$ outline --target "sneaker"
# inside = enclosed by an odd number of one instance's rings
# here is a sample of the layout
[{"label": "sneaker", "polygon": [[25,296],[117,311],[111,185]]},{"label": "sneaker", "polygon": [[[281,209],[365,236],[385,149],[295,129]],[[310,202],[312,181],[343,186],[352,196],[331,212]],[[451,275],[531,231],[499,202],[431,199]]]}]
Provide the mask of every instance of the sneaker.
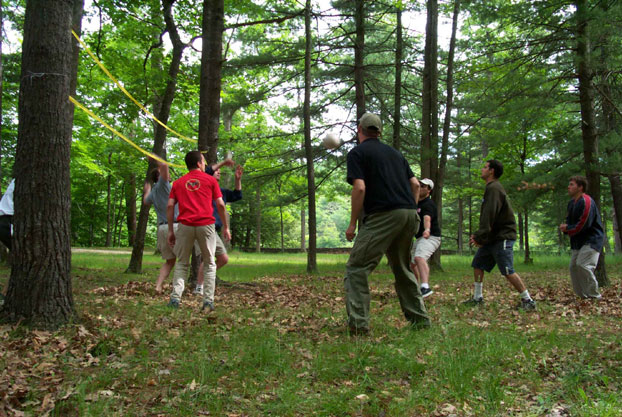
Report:
[{"label": "sneaker", "polygon": [[204,293],[204,291],[203,286],[197,286],[193,292],[193,294],[199,295],[203,295]]},{"label": "sneaker", "polygon": [[167,306],[174,309],[178,309],[180,305],[180,301],[175,299],[171,299]]},{"label": "sneaker", "polygon": [[432,294],[433,294],[434,291],[429,288],[426,288],[422,287],[421,290],[422,297],[424,298]]},{"label": "sneaker", "polygon": [[522,299],[518,306],[517,305],[517,309],[525,311],[532,311],[536,310],[536,304],[534,300],[530,299]]},{"label": "sneaker", "polygon": [[214,311],[215,309],[213,302],[207,301],[206,301],[203,303],[202,310],[203,311],[207,310],[208,313]]},{"label": "sneaker", "polygon": [[483,304],[484,302],[483,297],[480,297],[478,298],[473,297],[468,300],[464,301],[462,304],[466,306],[478,306]]}]

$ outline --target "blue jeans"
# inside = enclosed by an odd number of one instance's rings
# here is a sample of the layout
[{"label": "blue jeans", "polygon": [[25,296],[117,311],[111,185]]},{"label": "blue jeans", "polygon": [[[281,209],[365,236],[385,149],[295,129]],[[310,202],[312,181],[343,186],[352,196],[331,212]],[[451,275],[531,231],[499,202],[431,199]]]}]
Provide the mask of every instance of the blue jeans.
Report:
[{"label": "blue jeans", "polygon": [[513,246],[515,242],[514,240],[504,240],[500,241],[496,241],[485,245],[479,248],[474,257],[471,266],[474,268],[483,270],[490,273],[496,264],[497,265],[502,275],[507,276],[512,274],[515,272],[513,266]]}]

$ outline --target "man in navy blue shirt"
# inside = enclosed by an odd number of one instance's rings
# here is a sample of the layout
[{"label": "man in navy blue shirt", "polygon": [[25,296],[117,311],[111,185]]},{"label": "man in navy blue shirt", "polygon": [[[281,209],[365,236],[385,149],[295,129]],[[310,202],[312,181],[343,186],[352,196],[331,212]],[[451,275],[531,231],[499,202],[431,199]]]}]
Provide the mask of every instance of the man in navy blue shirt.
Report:
[{"label": "man in navy blue shirt", "polygon": [[580,297],[597,299],[601,298],[597,281],[594,273],[604,241],[604,231],[598,209],[593,199],[585,193],[588,184],[586,178],[582,176],[574,176],[569,179],[568,194],[572,198],[568,203],[566,223],[560,225],[559,229],[570,236],[572,254],[570,264],[570,274],[574,292]]},{"label": "man in navy blue shirt", "polygon": [[[215,254],[217,270],[227,264],[229,260],[225,244],[220,237],[220,233],[223,223],[216,210],[214,211],[215,221],[216,219],[215,226],[217,234],[217,241]],[[232,203],[242,199],[241,182],[241,178],[243,173],[243,169],[241,165],[237,165],[235,172],[235,189],[232,190],[220,187],[222,193],[222,197],[225,203]],[[202,261],[197,276],[197,284],[194,293],[203,295],[203,263]],[[210,166],[206,167],[206,172],[212,175],[216,180],[220,182],[220,167],[216,166],[216,169]]]},{"label": "man in navy blue shirt", "polygon": [[370,295],[368,277],[378,264],[384,254],[388,257],[395,279],[395,286],[402,310],[407,320],[416,328],[429,327],[430,321],[418,284],[409,266],[411,242],[419,225],[419,217],[416,211],[420,185],[402,154],[379,140],[381,132],[381,120],[376,114],[366,113],[359,120],[357,133],[360,144],[347,154],[347,180],[352,186],[350,223],[345,236],[350,242],[355,238],[357,222],[362,215],[362,222],[348,261],[344,280],[348,321],[351,334],[364,334],[369,332]]}]

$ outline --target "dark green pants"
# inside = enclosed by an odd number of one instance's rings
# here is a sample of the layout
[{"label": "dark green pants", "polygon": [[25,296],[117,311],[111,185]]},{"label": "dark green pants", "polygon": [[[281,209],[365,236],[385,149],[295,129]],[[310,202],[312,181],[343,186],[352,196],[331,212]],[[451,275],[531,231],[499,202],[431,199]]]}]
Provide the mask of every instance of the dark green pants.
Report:
[{"label": "dark green pants", "polygon": [[414,209],[397,209],[390,211],[372,214],[367,217],[357,236],[346,266],[346,275],[344,281],[346,296],[346,306],[348,317],[348,323],[351,328],[369,328],[370,295],[368,281],[368,276],[376,268],[384,253],[387,257],[395,278],[395,287],[404,316],[414,325],[429,326],[430,322],[421,294],[419,285],[409,267],[411,242],[419,225],[419,217]]}]

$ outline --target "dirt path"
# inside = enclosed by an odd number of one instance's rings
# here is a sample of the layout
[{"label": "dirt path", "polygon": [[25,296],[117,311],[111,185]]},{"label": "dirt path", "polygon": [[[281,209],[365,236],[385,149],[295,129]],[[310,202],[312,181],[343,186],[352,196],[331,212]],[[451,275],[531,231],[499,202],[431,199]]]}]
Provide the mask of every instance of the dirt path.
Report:
[{"label": "dirt path", "polygon": [[85,248],[72,248],[72,253],[92,253],[109,254],[126,255],[130,255],[132,251],[132,249],[131,248],[116,250],[97,249]]}]

